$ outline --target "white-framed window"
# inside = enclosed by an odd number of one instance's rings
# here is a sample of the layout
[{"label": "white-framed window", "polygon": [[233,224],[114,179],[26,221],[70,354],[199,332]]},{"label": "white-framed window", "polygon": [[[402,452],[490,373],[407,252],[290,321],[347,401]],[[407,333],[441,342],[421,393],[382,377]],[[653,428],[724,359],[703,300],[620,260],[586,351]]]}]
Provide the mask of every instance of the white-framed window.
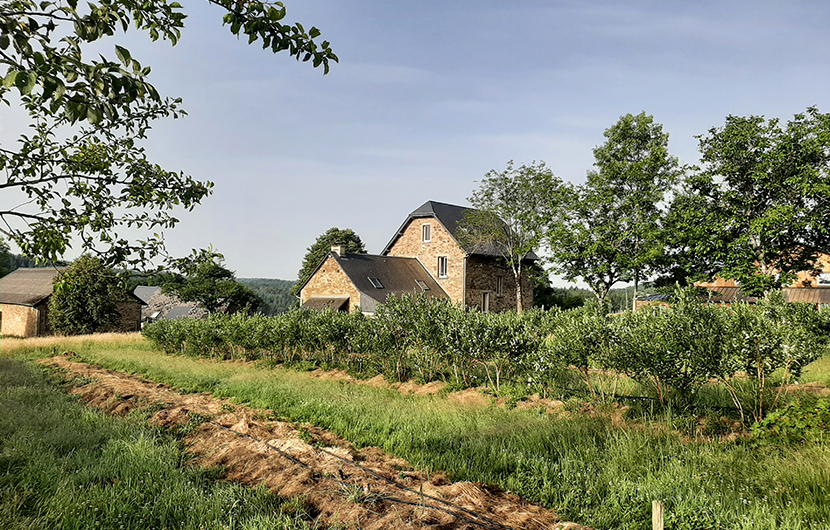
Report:
[{"label": "white-framed window", "polygon": [[482,307],[482,312],[487,313],[489,313],[490,307],[490,292],[482,292],[482,302],[481,309]]},{"label": "white-framed window", "polygon": [[417,285],[421,290],[421,292],[425,292],[430,290],[429,286],[422,280],[420,280],[416,279],[415,281]]},{"label": "white-framed window", "polygon": [[379,278],[375,277],[368,277],[368,279],[373,286],[378,289],[382,289],[384,288]]},{"label": "white-framed window", "polygon": [[445,256],[439,256],[437,263],[437,270],[439,278],[448,278],[448,258]]},{"label": "white-framed window", "polygon": [[497,276],[496,294],[497,298],[503,296],[503,277],[501,276]]},{"label": "white-framed window", "polygon": [[422,241],[423,243],[427,243],[431,242],[432,235],[431,224],[427,223],[426,223],[422,225]]}]

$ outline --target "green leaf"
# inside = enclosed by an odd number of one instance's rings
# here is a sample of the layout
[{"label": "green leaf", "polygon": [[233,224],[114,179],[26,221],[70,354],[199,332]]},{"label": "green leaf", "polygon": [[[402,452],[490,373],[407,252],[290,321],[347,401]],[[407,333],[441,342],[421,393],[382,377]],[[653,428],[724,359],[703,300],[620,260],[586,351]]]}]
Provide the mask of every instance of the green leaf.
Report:
[{"label": "green leaf", "polygon": [[10,40],[8,35],[4,33],[4,34],[0,35],[0,49],[7,49],[10,44]]},{"label": "green leaf", "polygon": [[37,79],[37,74],[30,72],[19,72],[19,74],[15,80],[15,84],[23,96],[30,94],[36,83]]},{"label": "green leaf", "polygon": [[3,85],[6,87],[10,87],[16,85],[16,80],[18,75],[22,74],[22,72],[16,71],[10,71],[6,76],[3,81]]},{"label": "green leaf", "polygon": [[131,54],[127,49],[117,45],[115,46],[116,54],[119,59],[125,66],[129,66],[131,58]]}]

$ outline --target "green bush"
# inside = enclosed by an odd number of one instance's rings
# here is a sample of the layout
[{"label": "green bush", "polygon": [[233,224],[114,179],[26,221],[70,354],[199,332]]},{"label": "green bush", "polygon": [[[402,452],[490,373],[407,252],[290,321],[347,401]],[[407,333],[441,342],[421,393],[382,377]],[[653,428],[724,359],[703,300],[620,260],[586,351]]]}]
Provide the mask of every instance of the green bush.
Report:
[{"label": "green bush", "polygon": [[753,425],[753,433],[756,438],[777,443],[785,443],[794,444],[826,441],[830,440],[830,399],[802,398],[791,402],[766,416],[763,420]]}]

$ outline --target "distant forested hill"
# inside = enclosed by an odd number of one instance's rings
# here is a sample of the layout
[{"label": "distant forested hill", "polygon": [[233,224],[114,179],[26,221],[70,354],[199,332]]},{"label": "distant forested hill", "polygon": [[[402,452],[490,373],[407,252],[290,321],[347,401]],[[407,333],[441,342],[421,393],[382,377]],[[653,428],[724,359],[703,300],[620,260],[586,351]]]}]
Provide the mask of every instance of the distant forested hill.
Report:
[{"label": "distant forested hill", "polygon": [[267,307],[263,312],[268,315],[272,315],[284,312],[296,305],[299,301],[289,293],[295,282],[287,280],[255,278],[238,278],[237,281],[253,290],[265,303]]}]

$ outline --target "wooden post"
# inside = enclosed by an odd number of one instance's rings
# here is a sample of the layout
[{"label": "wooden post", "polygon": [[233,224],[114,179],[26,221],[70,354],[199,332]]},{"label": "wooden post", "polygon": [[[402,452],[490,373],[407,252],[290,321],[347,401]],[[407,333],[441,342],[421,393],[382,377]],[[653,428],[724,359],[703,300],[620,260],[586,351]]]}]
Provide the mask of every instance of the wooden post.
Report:
[{"label": "wooden post", "polygon": [[652,522],[653,530],[664,530],[664,507],[662,502],[658,501],[652,501]]}]

